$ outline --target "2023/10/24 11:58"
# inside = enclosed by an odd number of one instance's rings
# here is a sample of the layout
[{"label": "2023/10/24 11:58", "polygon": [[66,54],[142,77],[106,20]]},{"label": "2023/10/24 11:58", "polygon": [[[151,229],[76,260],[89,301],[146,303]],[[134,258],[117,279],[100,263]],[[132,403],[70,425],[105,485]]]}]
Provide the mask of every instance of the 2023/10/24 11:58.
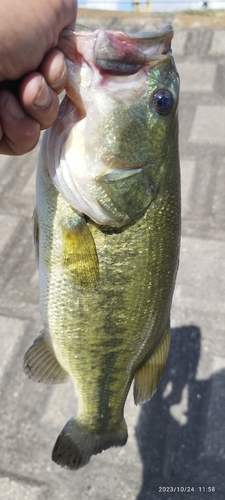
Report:
[{"label": "2023/10/24 11:58", "polygon": [[[195,487],[193,486],[159,486],[159,492],[165,492],[163,493],[170,492],[190,493],[195,491]],[[198,486],[198,490],[200,493],[207,492],[211,493],[210,492],[214,493],[217,491],[216,490],[215,486]]]}]

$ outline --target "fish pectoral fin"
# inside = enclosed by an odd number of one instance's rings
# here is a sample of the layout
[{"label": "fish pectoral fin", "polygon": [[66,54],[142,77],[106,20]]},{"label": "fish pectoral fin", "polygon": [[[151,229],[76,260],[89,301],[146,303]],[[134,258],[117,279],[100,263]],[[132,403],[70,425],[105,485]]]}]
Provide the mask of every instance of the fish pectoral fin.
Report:
[{"label": "fish pectoral fin", "polygon": [[99,266],[96,248],[94,240],[90,230],[84,218],[76,214],[73,218],[66,219],[61,222],[63,239],[63,265],[69,272],[76,285],[78,288],[91,289],[96,287],[99,281]]},{"label": "fish pectoral fin", "polygon": [[43,330],[39,336],[35,340],[32,346],[29,348],[24,357],[24,364],[23,366],[25,374],[30,378],[38,382],[42,382],[48,384],[55,384],[62,383],[66,381],[69,375],[61,366],[55,356],[48,342],[45,338],[45,330]]},{"label": "fish pectoral fin", "polygon": [[37,262],[38,264],[39,258],[39,230],[37,212],[36,207],[34,210],[32,220],[33,218],[33,236],[35,251]]},{"label": "fish pectoral fin", "polygon": [[161,377],[164,370],[168,354],[170,343],[170,327],[169,327],[163,337],[159,345],[156,350],[149,359],[141,368],[136,371],[134,378],[134,401],[136,405],[143,403],[149,400],[152,396],[156,390]]}]

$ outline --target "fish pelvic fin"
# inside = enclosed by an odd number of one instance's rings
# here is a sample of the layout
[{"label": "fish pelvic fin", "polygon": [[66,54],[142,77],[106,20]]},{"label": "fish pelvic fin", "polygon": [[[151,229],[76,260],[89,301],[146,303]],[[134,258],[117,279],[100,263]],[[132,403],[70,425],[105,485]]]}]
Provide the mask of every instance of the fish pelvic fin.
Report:
[{"label": "fish pelvic fin", "polygon": [[95,288],[99,282],[99,266],[97,253],[94,240],[90,230],[84,218],[77,214],[72,217],[65,219],[61,222],[63,242],[64,246],[63,251],[63,266],[69,271],[70,275],[78,288],[91,289]]},{"label": "fish pelvic fin", "polygon": [[35,381],[44,383],[49,384],[56,384],[65,382],[69,376],[67,372],[62,368],[55,356],[51,347],[49,343],[45,337],[45,330],[43,330],[39,336],[35,340],[32,346],[29,348],[24,357],[24,363],[23,367],[24,371],[27,376]]},{"label": "fish pelvic fin", "polygon": [[157,388],[159,382],[164,370],[167,358],[170,345],[170,327],[168,327],[159,345],[156,350],[149,359],[141,368],[136,371],[134,378],[134,401],[136,405],[144,403],[150,399],[153,395]]},{"label": "fish pelvic fin", "polygon": [[102,452],[102,451],[114,446],[125,446],[128,436],[126,423],[123,418],[116,428],[96,433],[77,419],[72,418],[67,423],[63,429],[56,442],[52,454],[52,458],[54,462],[65,468],[72,470],[77,470],[86,465],[89,461],[91,456]]}]

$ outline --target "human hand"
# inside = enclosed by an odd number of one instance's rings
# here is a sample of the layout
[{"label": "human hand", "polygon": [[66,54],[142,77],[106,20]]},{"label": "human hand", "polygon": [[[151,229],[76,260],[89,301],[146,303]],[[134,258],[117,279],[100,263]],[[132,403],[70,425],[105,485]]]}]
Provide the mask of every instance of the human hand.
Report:
[{"label": "human hand", "polygon": [[[1,24],[0,29],[1,38],[0,53],[0,81],[22,79],[19,83],[17,96],[8,90],[0,91],[0,153],[17,155],[25,153],[33,148],[38,141],[41,129],[49,127],[56,119],[59,107],[57,94],[61,92],[65,85],[67,73],[63,54],[58,50],[54,48],[57,43],[59,34],[64,27],[74,27],[76,14],[76,5],[75,0],[28,0],[23,0],[21,7],[20,0],[11,0],[12,15],[9,14],[6,8],[6,0],[1,0],[0,9]],[[17,10],[22,7],[22,19],[19,25],[17,21],[21,16]]]}]

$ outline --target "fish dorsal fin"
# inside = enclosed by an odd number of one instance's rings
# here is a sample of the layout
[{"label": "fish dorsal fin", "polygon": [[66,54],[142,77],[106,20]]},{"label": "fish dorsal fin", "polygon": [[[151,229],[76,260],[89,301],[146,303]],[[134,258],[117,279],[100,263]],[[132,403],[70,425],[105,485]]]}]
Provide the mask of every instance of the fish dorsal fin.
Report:
[{"label": "fish dorsal fin", "polygon": [[24,371],[27,376],[32,379],[38,382],[42,382],[48,384],[55,384],[62,383],[66,381],[69,375],[61,366],[55,356],[51,347],[45,337],[45,330],[43,330],[39,336],[35,340],[32,346],[29,348],[24,357]]},{"label": "fish dorsal fin", "polygon": [[61,223],[63,238],[63,265],[69,271],[70,275],[78,288],[90,289],[95,288],[99,281],[99,266],[97,253],[94,240],[89,228],[84,218],[78,215],[73,218],[64,219]]},{"label": "fish dorsal fin", "polygon": [[140,369],[136,371],[134,379],[134,401],[136,405],[143,403],[149,400],[152,396],[156,390],[161,377],[164,370],[168,354],[170,343],[170,326],[166,331],[157,349],[149,359]]}]

